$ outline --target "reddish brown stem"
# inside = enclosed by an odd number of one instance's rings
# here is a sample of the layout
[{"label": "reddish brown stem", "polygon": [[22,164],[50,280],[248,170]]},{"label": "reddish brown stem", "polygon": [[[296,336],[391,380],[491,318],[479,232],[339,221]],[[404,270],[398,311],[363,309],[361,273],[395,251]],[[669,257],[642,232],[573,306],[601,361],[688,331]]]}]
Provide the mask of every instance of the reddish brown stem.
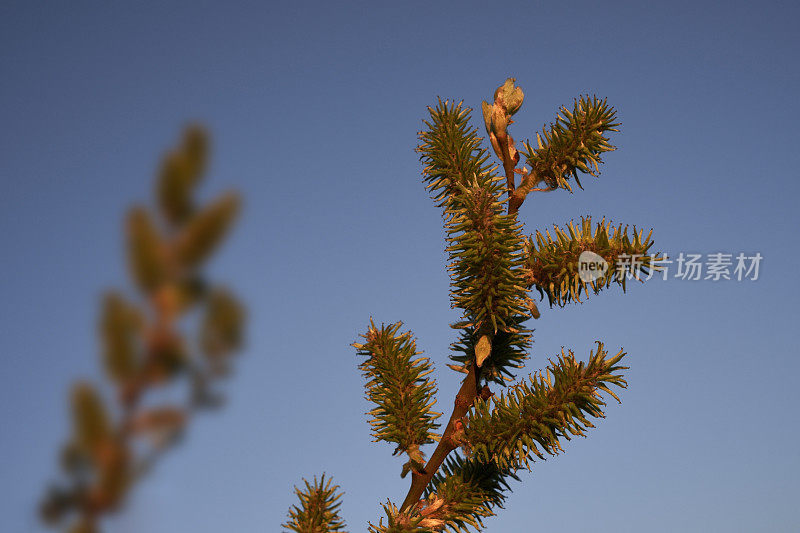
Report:
[{"label": "reddish brown stem", "polygon": [[515,190],[515,176],[514,170],[516,166],[516,161],[512,161],[509,148],[509,138],[507,133],[500,135],[497,139],[497,141],[501,151],[503,167],[506,176],[509,199],[512,196]]},{"label": "reddish brown stem", "polygon": [[444,432],[434,452],[426,464],[422,472],[412,472],[412,483],[408,493],[401,507],[401,511],[407,509],[420,500],[426,488],[450,452],[458,447],[452,438],[456,421],[460,421],[472,406],[479,393],[478,384],[480,370],[473,364],[463,382],[454,402],[454,408]]}]

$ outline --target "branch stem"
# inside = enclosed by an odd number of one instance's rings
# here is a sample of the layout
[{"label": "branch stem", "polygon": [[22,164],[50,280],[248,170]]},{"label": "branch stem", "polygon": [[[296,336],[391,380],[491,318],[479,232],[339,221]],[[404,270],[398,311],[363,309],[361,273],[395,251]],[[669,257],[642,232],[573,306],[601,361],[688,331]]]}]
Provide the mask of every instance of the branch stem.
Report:
[{"label": "branch stem", "polygon": [[458,447],[452,436],[455,430],[456,422],[461,420],[472,406],[478,395],[478,384],[480,376],[480,370],[473,363],[455,398],[454,407],[446,428],[434,452],[421,472],[412,471],[412,484],[400,509],[402,511],[406,510],[419,501],[426,488],[448,455]]},{"label": "branch stem", "polygon": [[[506,176],[509,202],[508,213],[512,215],[512,207],[513,203],[512,199],[515,195],[515,173],[516,161],[513,161],[510,155],[509,144],[509,137],[507,133],[502,135],[497,139],[501,152],[501,156],[504,172]],[[518,206],[513,212],[515,213]]]}]

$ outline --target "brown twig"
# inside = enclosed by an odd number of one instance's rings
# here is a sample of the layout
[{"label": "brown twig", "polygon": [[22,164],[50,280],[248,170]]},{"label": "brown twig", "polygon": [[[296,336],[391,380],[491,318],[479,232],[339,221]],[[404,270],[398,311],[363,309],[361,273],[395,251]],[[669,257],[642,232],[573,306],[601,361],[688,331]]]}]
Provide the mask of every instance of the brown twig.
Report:
[{"label": "brown twig", "polygon": [[419,501],[426,488],[448,455],[459,446],[452,437],[455,430],[456,422],[461,420],[472,406],[479,393],[478,384],[480,377],[480,369],[473,363],[455,398],[454,407],[446,428],[434,452],[421,472],[412,471],[412,484],[401,507],[401,511],[406,510]]}]

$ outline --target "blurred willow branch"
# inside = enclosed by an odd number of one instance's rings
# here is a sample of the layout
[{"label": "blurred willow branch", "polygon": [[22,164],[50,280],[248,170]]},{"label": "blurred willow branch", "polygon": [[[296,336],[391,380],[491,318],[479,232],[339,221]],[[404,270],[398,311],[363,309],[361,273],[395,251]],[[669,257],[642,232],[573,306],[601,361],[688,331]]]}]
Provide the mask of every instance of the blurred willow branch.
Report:
[{"label": "blurred willow branch", "polygon": [[[194,193],[206,170],[209,138],[201,127],[187,127],[181,143],[164,157],[155,185],[157,210],[136,206],[129,211],[125,225],[129,271],[137,290],[132,296],[112,290],[103,297],[99,323],[102,361],[108,381],[102,388],[86,381],[76,382],[71,391],[72,434],[60,452],[62,478],[49,488],[40,506],[44,521],[74,533],[93,533],[99,531],[102,517],[119,509],[136,483],[182,435],[193,413],[220,405],[222,398],[213,385],[229,371],[231,357],[242,345],[245,310],[229,289],[209,283],[201,269],[221,244],[240,211],[240,198],[234,193],[225,193],[205,205],[198,205]],[[159,401],[158,390],[182,387],[186,398],[179,403]],[[192,334],[187,325],[197,327]]]}]

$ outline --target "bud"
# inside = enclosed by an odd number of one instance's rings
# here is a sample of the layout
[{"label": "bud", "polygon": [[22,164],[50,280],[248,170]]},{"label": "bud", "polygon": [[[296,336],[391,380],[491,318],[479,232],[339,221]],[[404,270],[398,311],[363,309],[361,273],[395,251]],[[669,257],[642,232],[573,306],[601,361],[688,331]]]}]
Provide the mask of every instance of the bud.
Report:
[{"label": "bud", "polygon": [[167,269],[165,257],[165,246],[147,211],[142,208],[135,208],[130,211],[127,222],[128,228],[128,244],[129,264],[132,275],[143,292],[150,292],[157,288],[166,279]]},{"label": "bud", "polygon": [[482,111],[486,129],[487,133],[491,133],[492,129],[492,121],[491,119],[493,110],[493,106],[486,101],[482,101]]},{"label": "bud", "polygon": [[481,367],[483,363],[490,355],[492,346],[491,341],[488,335],[483,335],[479,340],[475,348],[476,360],[477,366]]},{"label": "bud", "polygon": [[193,218],[187,222],[177,242],[177,256],[184,267],[193,268],[199,266],[204,260],[208,258],[224,237],[239,211],[240,200],[237,194],[227,193],[218,198],[201,211],[195,214]]},{"label": "bud", "polygon": [[534,319],[539,319],[540,317],[540,312],[536,303],[532,300],[530,300],[530,308],[529,308],[531,315]]},{"label": "bud", "polygon": [[524,94],[521,88],[515,86],[515,78],[508,78],[504,84],[495,91],[495,103],[500,104],[504,107],[506,112],[509,117],[515,114],[520,108],[524,99]]},{"label": "bud", "polygon": [[482,101],[482,112],[486,130],[494,150],[500,159],[504,159],[499,141],[503,139],[509,146],[510,157],[517,163],[518,159],[513,141],[507,133],[507,127],[511,122],[510,117],[520,109],[524,99],[524,94],[521,88],[515,86],[513,78],[508,78],[502,86],[498,87],[494,94],[494,104]]},{"label": "bud", "polygon": [[108,438],[111,432],[109,418],[102,400],[93,386],[87,383],[79,383],[72,389],[72,413],[76,443],[87,453],[92,454],[96,452],[98,446]]}]

